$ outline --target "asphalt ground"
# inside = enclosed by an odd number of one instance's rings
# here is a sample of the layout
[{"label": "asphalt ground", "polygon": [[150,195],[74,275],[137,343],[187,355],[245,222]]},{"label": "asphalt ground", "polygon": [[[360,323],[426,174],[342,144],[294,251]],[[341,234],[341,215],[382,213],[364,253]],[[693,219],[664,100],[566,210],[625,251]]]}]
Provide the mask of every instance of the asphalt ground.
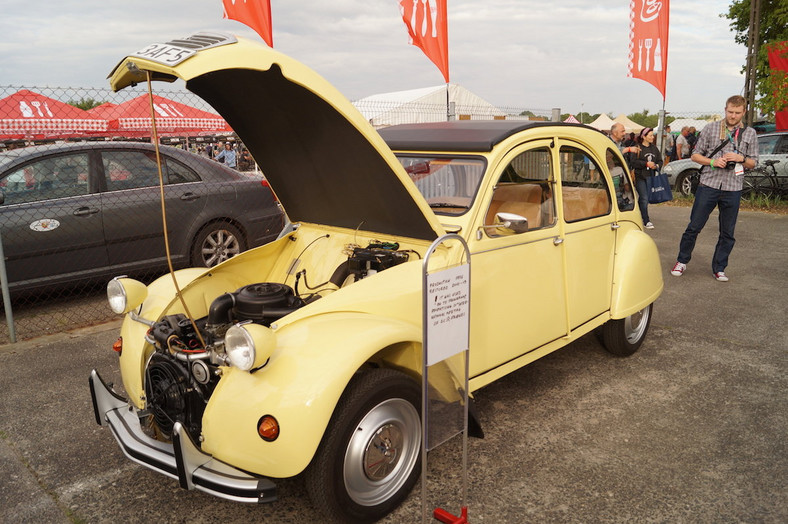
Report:
[{"label": "asphalt ground", "polygon": [[[711,277],[710,260],[716,238],[716,218],[711,217],[684,276],[677,278],[669,274],[690,209],[652,205],[653,234],[661,254],[666,289],[655,306],[650,332],[640,351],[629,358],[610,357],[592,335],[542,359],[477,392],[476,403],[487,438],[469,440],[467,505],[470,523],[555,523],[626,522],[665,523],[788,522],[788,475],[786,385],[786,283],[788,279],[788,217],[742,211],[737,229],[737,242],[727,271],[732,281],[720,284]],[[117,359],[110,348],[117,335],[117,322],[78,331],[63,333],[0,348],[0,523],[122,522],[246,522],[291,523],[322,522],[309,504],[300,477],[279,482],[279,502],[261,506],[247,506],[180,489],[176,482],[126,460],[108,430],[95,424],[87,382],[89,371],[97,367],[107,379],[119,382]],[[429,454],[428,507],[460,512],[462,439],[455,438]],[[419,485],[403,505],[387,518],[385,523],[420,522],[423,515]]]}]

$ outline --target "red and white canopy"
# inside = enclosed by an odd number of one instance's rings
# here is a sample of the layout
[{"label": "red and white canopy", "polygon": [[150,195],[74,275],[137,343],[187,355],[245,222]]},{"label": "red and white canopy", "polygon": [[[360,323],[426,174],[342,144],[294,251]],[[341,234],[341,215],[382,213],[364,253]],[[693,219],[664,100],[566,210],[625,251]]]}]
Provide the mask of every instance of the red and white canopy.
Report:
[{"label": "red and white canopy", "polygon": [[64,138],[98,134],[107,131],[108,123],[105,119],[94,116],[81,109],[35,92],[23,89],[0,100],[0,139]]},{"label": "red and white canopy", "polygon": [[[224,119],[217,114],[201,110],[194,107],[153,94],[153,109],[156,119],[157,132],[163,135],[170,134],[204,134],[229,133],[233,131]],[[145,94],[115,106],[104,104],[93,109],[96,115],[108,120],[109,128],[113,135],[129,136],[150,134],[152,128],[151,115],[151,106],[149,95]]]}]

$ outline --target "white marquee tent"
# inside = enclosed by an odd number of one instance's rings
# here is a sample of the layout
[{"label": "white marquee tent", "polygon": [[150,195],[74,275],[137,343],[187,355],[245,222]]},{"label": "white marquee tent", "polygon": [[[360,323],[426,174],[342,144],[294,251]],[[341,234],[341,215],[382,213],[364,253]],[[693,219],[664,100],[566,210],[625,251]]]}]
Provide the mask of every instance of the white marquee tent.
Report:
[{"label": "white marquee tent", "polygon": [[626,133],[638,133],[645,127],[636,123],[629,119],[624,113],[618,115],[614,120],[624,125]]},{"label": "white marquee tent", "polygon": [[599,115],[600,116],[588,125],[597,129],[601,131],[609,132],[612,126],[615,122],[607,114],[603,113]]},{"label": "white marquee tent", "polygon": [[[447,120],[447,85],[372,95],[352,102],[374,127],[379,127],[407,123],[435,122]],[[504,118],[505,112],[468,90],[456,84],[448,84],[448,101],[453,103],[455,119],[487,119]]]}]

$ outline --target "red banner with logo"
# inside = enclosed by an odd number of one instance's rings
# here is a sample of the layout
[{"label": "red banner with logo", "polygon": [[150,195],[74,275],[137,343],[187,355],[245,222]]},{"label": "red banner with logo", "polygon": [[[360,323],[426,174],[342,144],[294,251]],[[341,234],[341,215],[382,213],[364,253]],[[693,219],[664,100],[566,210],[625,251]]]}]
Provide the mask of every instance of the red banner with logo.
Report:
[{"label": "red banner with logo", "polygon": [[270,0],[223,0],[224,12],[224,18],[235,20],[244,24],[255,30],[272,49],[273,47],[271,15]]},{"label": "red banner with logo", "polygon": [[628,77],[638,78],[655,86],[660,92],[665,100],[668,50],[669,16],[669,0],[630,0],[630,33],[628,59]]},{"label": "red banner with logo", "polygon": [[[775,42],[766,46],[772,79],[779,75],[782,80],[783,85],[788,85],[788,41],[782,41],[780,42]],[[775,110],[776,130],[788,130],[788,110],[781,111]],[[774,100],[776,109],[788,107],[788,99],[784,93],[774,93]]]},{"label": "red banner with logo", "polygon": [[409,43],[421,48],[425,55],[440,69],[447,84],[449,81],[448,42],[447,0],[399,0],[401,14],[409,35]]}]

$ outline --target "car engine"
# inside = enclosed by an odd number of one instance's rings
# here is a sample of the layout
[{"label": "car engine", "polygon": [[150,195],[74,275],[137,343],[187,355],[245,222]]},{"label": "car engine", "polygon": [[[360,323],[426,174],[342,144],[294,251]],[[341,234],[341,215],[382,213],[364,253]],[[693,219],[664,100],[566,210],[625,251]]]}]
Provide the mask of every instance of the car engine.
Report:
[{"label": "car engine", "polygon": [[[151,436],[167,441],[171,440],[174,423],[179,420],[195,442],[199,442],[202,416],[206,405],[221,376],[220,367],[226,365],[226,355],[224,349],[224,335],[232,325],[242,322],[255,322],[266,326],[320,298],[322,291],[339,288],[368,277],[409,260],[414,251],[400,250],[398,244],[375,242],[365,247],[351,245],[346,247],[347,259],[334,272],[329,281],[312,287],[307,284],[306,269],[296,273],[295,288],[282,283],[266,282],[247,285],[233,292],[221,295],[212,302],[207,316],[193,321],[183,314],[167,315],[151,326],[145,340],[156,348],[147,364],[145,374],[145,392],[147,408],[143,414],[149,422],[143,425]],[[307,293],[298,293],[301,283],[308,289]]]}]

